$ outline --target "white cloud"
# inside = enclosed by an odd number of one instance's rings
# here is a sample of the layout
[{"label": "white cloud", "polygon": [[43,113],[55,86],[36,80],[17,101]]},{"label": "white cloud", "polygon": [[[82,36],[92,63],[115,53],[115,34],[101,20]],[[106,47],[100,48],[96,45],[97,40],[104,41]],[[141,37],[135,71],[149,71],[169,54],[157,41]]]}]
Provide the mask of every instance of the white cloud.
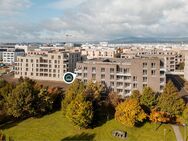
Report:
[{"label": "white cloud", "polygon": [[[78,32],[80,31],[91,37],[95,39],[108,38],[114,38],[130,36],[177,36],[181,35],[186,36],[188,32],[188,29],[183,29],[187,27],[188,17],[188,3],[184,0],[122,0],[84,0],[76,0],[77,2],[75,5],[71,2],[75,0],[64,0],[58,2],[58,8],[64,9],[64,15],[56,21],[52,21],[47,24],[55,26],[55,25],[62,22],[61,26],[56,26],[60,29],[67,30],[67,28]],[[67,7],[71,8],[72,4],[75,10],[67,10]]]},{"label": "white cloud", "polygon": [[0,15],[3,16],[8,16],[13,14],[17,14],[18,13],[24,9],[30,7],[31,5],[31,4],[30,0],[0,0]]},{"label": "white cloud", "polygon": [[[99,40],[112,39],[124,37],[130,37],[134,36],[145,37],[167,37],[188,36],[188,0],[59,0],[48,5],[54,8],[62,11],[62,16],[50,18],[43,21],[39,23],[28,25],[24,25],[23,23],[19,26],[14,23],[10,24],[17,32],[9,29],[11,34],[12,33],[26,35],[27,39],[31,38],[31,40],[44,40],[48,38],[55,40],[66,40],[65,34],[69,34],[74,35],[68,40]],[[19,40],[19,35],[15,36]],[[20,0],[11,0],[14,1],[22,1]],[[22,0],[27,3],[27,0]],[[22,5],[16,7],[23,7]],[[6,35],[7,38],[10,35]]]}]

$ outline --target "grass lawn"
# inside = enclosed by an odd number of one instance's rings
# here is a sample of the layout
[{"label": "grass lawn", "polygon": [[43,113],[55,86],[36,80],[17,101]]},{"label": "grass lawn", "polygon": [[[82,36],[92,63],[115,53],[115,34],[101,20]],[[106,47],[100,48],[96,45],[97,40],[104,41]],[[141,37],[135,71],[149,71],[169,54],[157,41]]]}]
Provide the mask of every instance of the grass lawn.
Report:
[{"label": "grass lawn", "polygon": [[150,124],[148,123],[141,127],[135,128],[128,128],[122,125],[114,120],[111,120],[107,122],[101,126],[93,129],[78,129],[80,128],[74,126],[66,119],[62,116],[61,112],[57,112],[50,115],[48,115],[38,119],[31,118],[26,120],[19,123],[7,125],[4,127],[3,132],[8,135],[14,138],[15,141],[54,141],[77,140],[83,140],[106,141],[120,141],[123,139],[119,139],[112,136],[111,133],[114,130],[120,130],[127,131],[128,135],[126,141],[163,141],[164,139],[164,128],[166,128],[166,140],[169,141],[176,141],[173,131],[169,125],[163,125],[158,128],[158,130],[154,130],[160,125],[156,124]]}]

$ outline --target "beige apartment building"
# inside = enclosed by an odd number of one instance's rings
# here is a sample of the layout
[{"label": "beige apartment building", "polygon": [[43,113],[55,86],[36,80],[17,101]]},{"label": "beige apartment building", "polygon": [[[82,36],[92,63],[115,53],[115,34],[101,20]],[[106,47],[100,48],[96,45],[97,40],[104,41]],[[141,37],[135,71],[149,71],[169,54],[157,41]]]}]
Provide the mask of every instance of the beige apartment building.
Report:
[{"label": "beige apartment building", "polygon": [[88,59],[99,58],[114,58],[116,54],[116,50],[113,48],[99,48],[95,47],[97,48],[82,49],[81,53],[82,55],[86,55]]},{"label": "beige apartment building", "polygon": [[30,55],[22,57],[18,57],[17,59],[16,66],[15,74],[15,78],[26,77],[33,79],[40,80],[48,80],[59,81],[63,81],[63,76],[66,71],[74,72],[76,66],[76,62],[79,61],[81,61],[81,53],[79,52],[57,52],[55,53],[49,53],[46,55]]},{"label": "beige apartment building", "polygon": [[84,61],[83,63],[77,63],[76,71],[75,71],[77,74],[77,78],[85,82],[89,81],[90,80],[96,81],[104,83],[114,91],[119,93],[121,96],[125,97],[131,95],[131,91],[133,90],[137,90],[142,91],[145,86],[147,86],[151,87],[154,91],[161,92],[162,92],[163,89],[166,82],[166,78],[165,73],[164,64],[163,60],[160,59],[155,57],[146,57],[144,58],[140,58],[124,59],[120,58],[106,59],[96,59]]},{"label": "beige apartment building", "polygon": [[183,53],[179,51],[179,52],[174,51],[170,50],[172,51],[167,51],[156,49],[150,50],[144,49],[146,50],[130,50],[129,53],[127,49],[127,52],[121,54],[121,58],[126,58],[143,57],[157,57],[163,59],[164,59],[164,66],[167,72],[173,72],[177,70],[180,63],[183,63],[185,61],[185,57]]}]

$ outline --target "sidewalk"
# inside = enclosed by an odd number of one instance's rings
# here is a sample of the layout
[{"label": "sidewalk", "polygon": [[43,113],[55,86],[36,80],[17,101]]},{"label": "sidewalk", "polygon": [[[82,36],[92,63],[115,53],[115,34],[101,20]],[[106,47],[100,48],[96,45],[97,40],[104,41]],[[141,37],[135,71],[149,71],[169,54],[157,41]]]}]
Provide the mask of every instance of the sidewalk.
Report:
[{"label": "sidewalk", "polygon": [[180,131],[179,126],[175,125],[171,125],[174,131],[176,138],[177,141],[184,141],[182,135]]}]

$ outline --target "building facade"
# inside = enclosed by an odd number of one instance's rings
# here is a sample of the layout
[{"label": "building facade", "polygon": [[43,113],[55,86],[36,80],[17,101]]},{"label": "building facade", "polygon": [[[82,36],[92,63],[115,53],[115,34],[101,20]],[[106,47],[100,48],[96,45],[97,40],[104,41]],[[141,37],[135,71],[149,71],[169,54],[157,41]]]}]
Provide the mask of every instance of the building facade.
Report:
[{"label": "building facade", "polygon": [[15,63],[18,56],[24,56],[25,54],[24,50],[22,49],[7,49],[7,51],[3,51],[2,54],[3,63],[7,64],[11,64],[10,65]]},{"label": "building facade", "polygon": [[48,80],[59,81],[63,81],[63,77],[64,73],[69,71],[72,72],[73,72],[76,66],[76,62],[79,61],[81,61],[81,54],[78,52],[59,52],[57,53],[49,53],[45,56],[36,55],[32,56],[30,56],[18,57],[16,64],[15,77],[15,78],[26,77],[33,79],[40,80]]},{"label": "building facade", "polygon": [[76,71],[75,71],[77,74],[77,78],[85,82],[90,81],[90,80],[104,83],[114,91],[119,93],[121,96],[125,97],[131,95],[131,91],[133,90],[137,90],[142,91],[145,86],[147,86],[151,87],[154,91],[161,92],[162,92],[163,89],[166,82],[166,79],[164,65],[164,61],[158,58],[141,58],[125,59],[121,59],[115,58],[113,59],[96,59],[84,61],[83,63],[77,63]]}]

